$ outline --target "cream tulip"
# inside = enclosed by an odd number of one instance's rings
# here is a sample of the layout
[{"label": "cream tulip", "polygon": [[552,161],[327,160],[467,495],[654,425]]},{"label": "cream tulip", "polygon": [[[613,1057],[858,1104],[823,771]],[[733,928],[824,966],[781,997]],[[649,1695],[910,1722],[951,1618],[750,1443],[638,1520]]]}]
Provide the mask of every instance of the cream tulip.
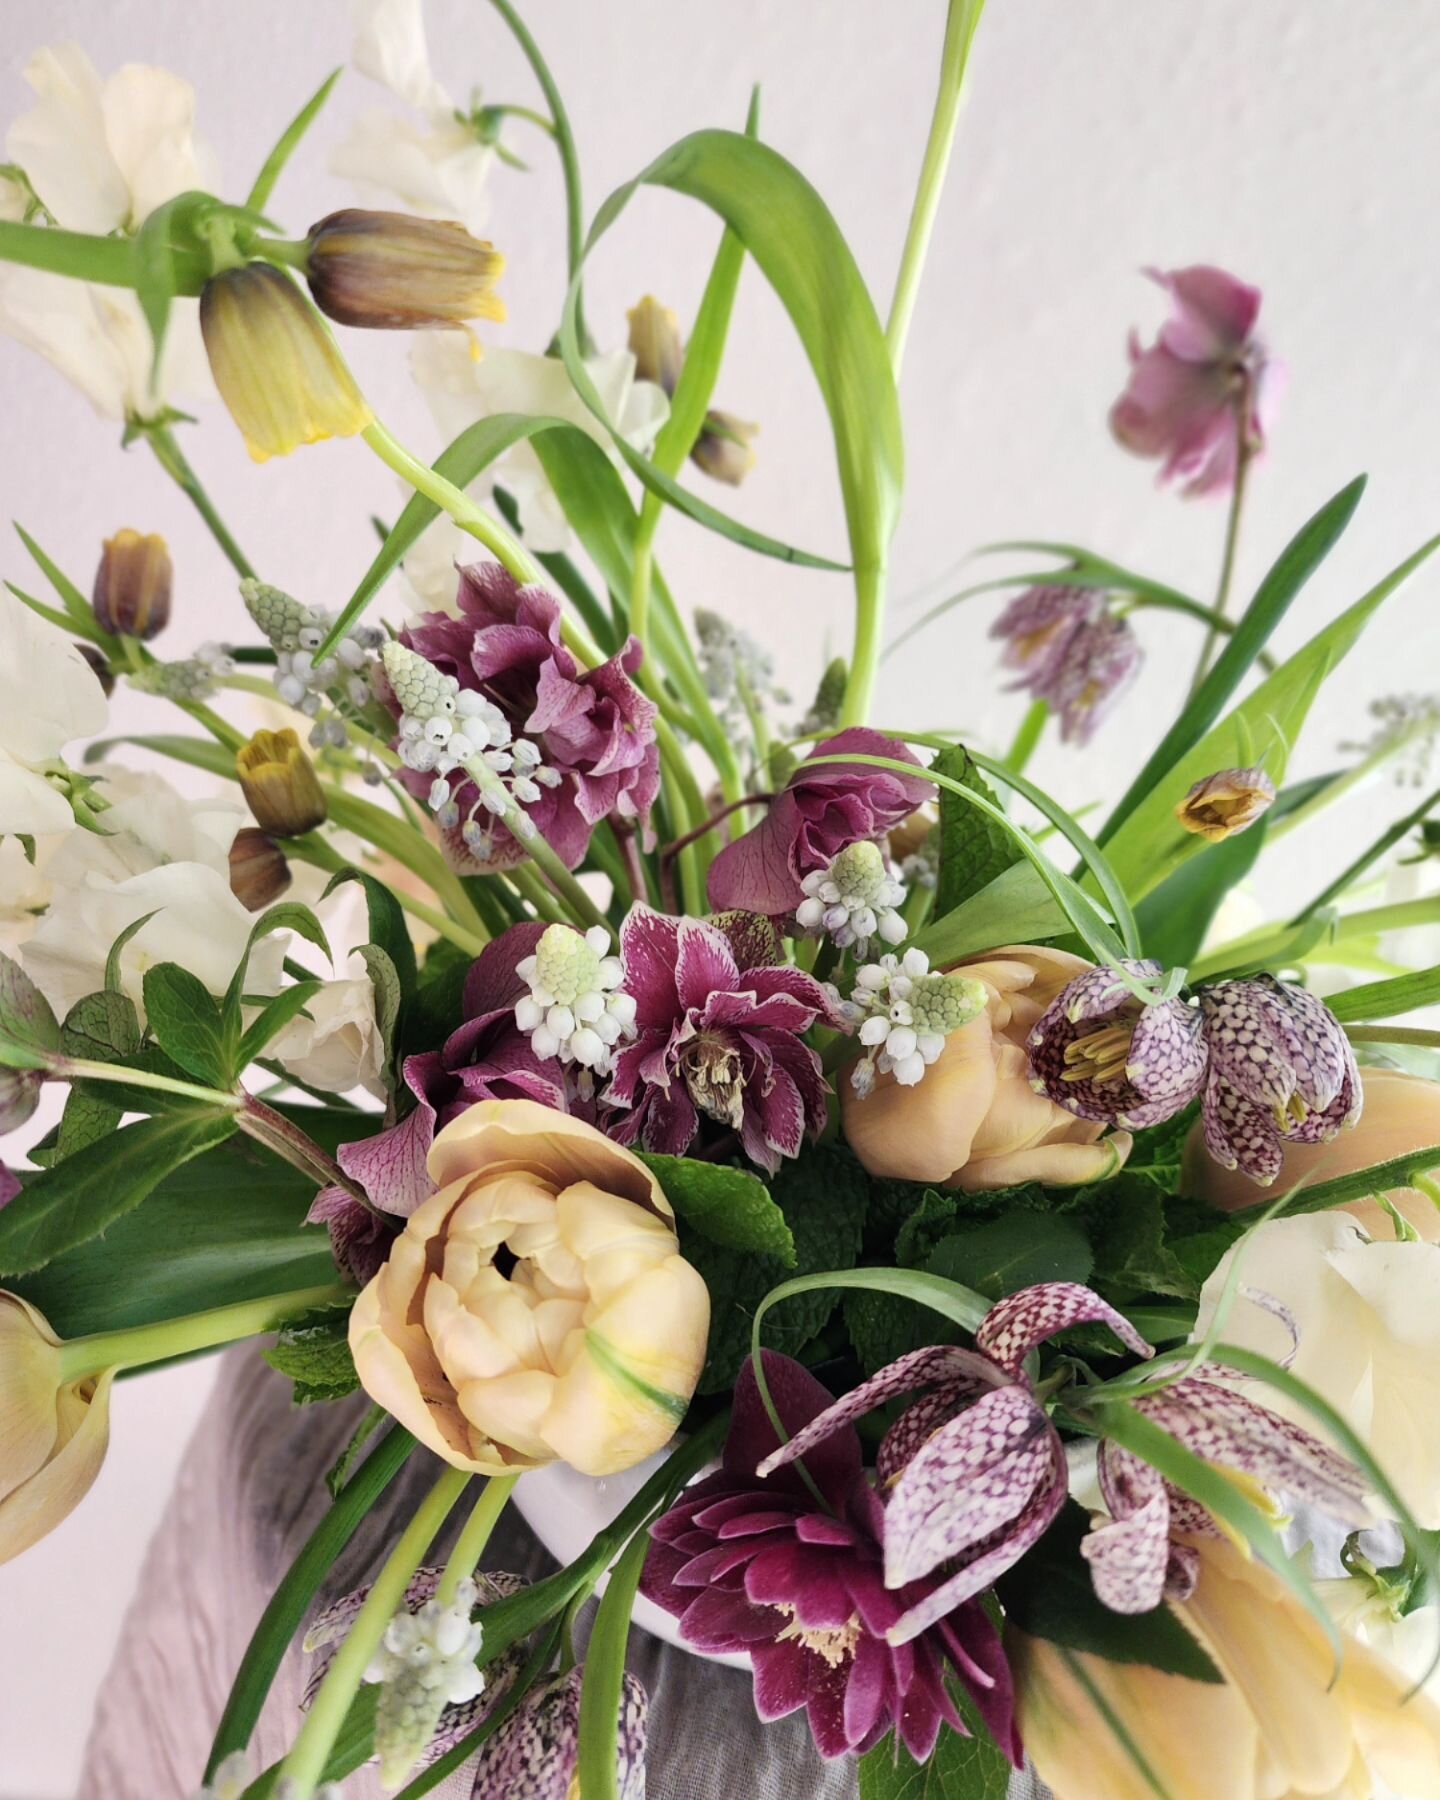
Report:
[{"label": "cream tulip", "polygon": [[588,1124],[526,1099],[476,1103],[435,1137],[427,1165],[440,1190],[416,1211],[351,1313],[350,1342],[360,1380],[371,1397],[454,1467],[502,1475],[560,1460],[591,1476],[627,1469],[667,1444],[685,1411],[705,1359],[710,1300],[701,1276],[679,1255],[671,1209],[658,1183],[641,1161]]},{"label": "cream tulip", "polygon": [[1203,1683],[1135,1664],[1117,1664],[1013,1632],[1007,1636],[1022,1734],[1037,1771],[1059,1800],[1152,1800],[1156,1791],[1184,1800],[1367,1800],[1383,1786],[1406,1800],[1440,1800],[1440,1708],[1421,1694],[1407,1699],[1412,1683],[1388,1661],[1354,1637],[1346,1637],[1338,1675],[1331,1643],[1322,1628],[1275,1575],[1222,1539],[1189,1539],[1201,1565],[1195,1593],[1174,1609],[1203,1645],[1224,1677],[1223,1683]]},{"label": "cream tulip", "polygon": [[867,1098],[859,1098],[847,1080],[839,1084],[845,1137],[866,1169],[874,1176],[931,1182],[971,1192],[994,1190],[1031,1180],[1069,1186],[1102,1178],[1122,1166],[1131,1145],[1131,1136],[1076,1117],[1033,1090],[1025,1042],[1033,1025],[1062,988],[1091,966],[1073,955],[1040,947],[1007,947],[956,966],[960,972],[985,984],[989,996],[984,1013],[949,1036],[939,1057],[917,1085],[905,1087],[882,1075]]},{"label": "cream tulip", "polygon": [[55,1528],[78,1504],[96,1479],[108,1445],[110,1391],[114,1370],[67,1380],[62,1365],[62,1344],[40,1312],[18,1296],[0,1290],[0,1563],[10,1560]]}]

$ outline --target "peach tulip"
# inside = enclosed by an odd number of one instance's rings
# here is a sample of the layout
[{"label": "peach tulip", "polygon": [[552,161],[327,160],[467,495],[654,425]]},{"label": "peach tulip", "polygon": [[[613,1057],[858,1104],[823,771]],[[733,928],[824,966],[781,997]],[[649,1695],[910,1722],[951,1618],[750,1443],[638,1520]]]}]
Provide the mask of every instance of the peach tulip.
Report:
[{"label": "peach tulip", "polygon": [[427,1166],[439,1190],[416,1211],[351,1313],[350,1342],[361,1381],[372,1397],[453,1467],[501,1475],[561,1460],[592,1476],[626,1469],[665,1446],[683,1416],[704,1364],[710,1300],[701,1276],[680,1256],[670,1203],[643,1162],[588,1124],[527,1099],[477,1102],[435,1136]]},{"label": "peach tulip", "polygon": [[949,1036],[939,1057],[915,1086],[901,1086],[890,1076],[880,1076],[868,1097],[858,1097],[847,1080],[839,1084],[844,1135],[866,1169],[874,1176],[930,1182],[976,1193],[1031,1181],[1070,1186],[1102,1178],[1122,1166],[1131,1145],[1131,1136],[1076,1117],[1033,1090],[1025,1042],[1033,1026],[1060,989],[1091,966],[1069,953],[1036,946],[1011,946],[958,965],[965,975],[983,983],[989,993],[985,1011]]}]

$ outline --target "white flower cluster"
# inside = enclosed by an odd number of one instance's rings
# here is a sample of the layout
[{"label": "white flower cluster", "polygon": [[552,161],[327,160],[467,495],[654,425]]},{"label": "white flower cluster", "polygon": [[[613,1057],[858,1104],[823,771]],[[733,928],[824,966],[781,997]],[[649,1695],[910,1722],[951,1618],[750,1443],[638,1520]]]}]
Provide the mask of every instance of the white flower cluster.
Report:
[{"label": "white flower cluster", "polygon": [[[358,623],[338,641],[332,652],[317,662],[315,655],[334,621],[332,612],[308,606],[270,585],[248,578],[239,585],[248,612],[277,654],[273,681],[280,699],[315,721],[310,736],[311,747],[342,746],[349,740],[344,708],[359,713],[373,698],[369,673],[385,635],[379,628]],[[327,698],[333,710],[324,713]]]},{"label": "white flower cluster", "polygon": [[761,644],[713,611],[697,607],[693,615],[699,644],[699,659],[707,693],[720,703],[719,717],[728,731],[738,734],[747,730],[750,705],[763,714],[769,704],[788,705],[791,695],[776,684],[774,658]]},{"label": "white flower cluster", "polygon": [[[255,1779],[248,1754],[244,1750],[231,1753],[217,1767],[212,1781],[202,1786],[195,1800],[240,1800]],[[327,1782],[314,1789],[314,1800],[344,1800],[340,1783]],[[275,1788],[275,1800],[288,1800],[299,1790],[292,1778],[286,1778]]]},{"label": "white flower cluster", "polygon": [[483,1638],[483,1627],[471,1618],[479,1597],[475,1582],[467,1577],[458,1584],[453,1601],[447,1604],[434,1597],[415,1613],[403,1608],[395,1615],[365,1673],[367,1682],[382,1684],[376,1714],[376,1746],[380,1755],[382,1783],[388,1790],[399,1785],[430,1742],[443,1708],[477,1699],[486,1686],[476,1662]]},{"label": "white flower cluster", "polygon": [[871,938],[877,935],[887,944],[900,945],[907,935],[907,924],[897,909],[905,901],[906,888],[889,873],[879,845],[867,840],[849,845],[836,856],[825,870],[811,872],[801,883],[806,897],[796,909],[796,921],[808,934],[828,934],[838,949],[854,948],[858,956],[865,956]]},{"label": "white flower cluster", "polygon": [[531,992],[515,1004],[517,1027],[530,1034],[531,1048],[539,1059],[557,1058],[563,1063],[576,1062],[596,1076],[610,1074],[615,1044],[634,1034],[636,1001],[619,987],[624,976],[620,959],[608,954],[609,936],[603,927],[595,926],[584,934],[559,923],[548,926],[537,944],[536,952],[518,963],[516,973]]},{"label": "white flower cluster", "polygon": [[863,1098],[872,1091],[877,1073],[892,1073],[898,1085],[916,1085],[942,1052],[946,1037],[979,1015],[987,1001],[983,983],[957,974],[931,973],[927,955],[913,947],[901,958],[887,954],[877,963],[865,964],[857,972],[852,998],[853,1016],[860,1018],[859,1036],[868,1053],[854,1067],[851,1078],[855,1091]]},{"label": "white flower cluster", "polygon": [[[435,775],[428,801],[443,829],[460,828],[466,846],[480,862],[493,856],[493,825],[483,824],[478,816],[482,811],[503,822],[521,840],[535,836],[535,825],[520,809],[540,799],[542,788],[559,786],[561,774],[543,763],[541,750],[529,739],[512,737],[509,724],[498,707],[474,690],[461,690],[457,681],[408,648],[393,641],[385,645],[381,658],[401,709],[398,751],[406,767]],[[462,824],[458,803],[452,798],[449,776],[458,768],[476,784],[479,796]]]},{"label": "white flower cluster", "polygon": [[207,642],[200,645],[189,658],[168,662],[156,661],[132,672],[125,672],[125,679],[130,687],[176,701],[192,703],[202,701],[213,695],[217,682],[234,674],[237,666],[230,646],[215,642]]}]

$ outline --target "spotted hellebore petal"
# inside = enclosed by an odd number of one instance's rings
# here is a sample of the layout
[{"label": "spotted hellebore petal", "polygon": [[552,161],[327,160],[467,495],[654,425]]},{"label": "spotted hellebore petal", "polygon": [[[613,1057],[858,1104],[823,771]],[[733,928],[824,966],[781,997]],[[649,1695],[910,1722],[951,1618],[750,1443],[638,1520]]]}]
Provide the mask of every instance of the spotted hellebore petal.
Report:
[{"label": "spotted hellebore petal", "polygon": [[1283,1142],[1324,1143],[1360,1120],[1364,1094],[1350,1043],[1338,1021],[1315,996],[1266,974],[1216,985],[1201,992],[1200,1005],[1209,1064],[1203,1114],[1205,1145],[1225,1168],[1240,1168],[1261,1186],[1274,1182],[1283,1162]]},{"label": "spotted hellebore petal", "polygon": [[[476,1763],[472,1800],[567,1800],[578,1791],[577,1775],[580,1705],[584,1671],[583,1664],[526,1696],[514,1714],[484,1743]],[[643,1800],[645,1789],[645,1751],[648,1699],[644,1689],[634,1676],[626,1672],[623,1685],[618,1740],[617,1783],[618,1800]]]},{"label": "spotted hellebore petal", "polygon": [[[1062,990],[1033,1028],[1028,1043],[1036,1090],[1076,1116],[1135,1129],[1155,1125],[1179,1113],[1202,1090],[1208,1060],[1200,1011],[1176,998],[1147,1006],[1120,980],[1114,967],[1103,965],[1084,973]],[[1142,980],[1157,980],[1163,973],[1160,965],[1149,959],[1125,962],[1124,970]]]}]

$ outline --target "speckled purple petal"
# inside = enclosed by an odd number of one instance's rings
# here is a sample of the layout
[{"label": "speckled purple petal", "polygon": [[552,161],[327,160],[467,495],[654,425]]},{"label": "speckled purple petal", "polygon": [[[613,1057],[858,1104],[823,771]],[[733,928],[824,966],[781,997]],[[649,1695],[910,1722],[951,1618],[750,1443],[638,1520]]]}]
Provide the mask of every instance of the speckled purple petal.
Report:
[{"label": "speckled purple petal", "polygon": [[1013,1386],[991,1392],[938,1430],[909,1462],[893,1488],[885,1512],[885,1582],[892,1589],[930,1574],[939,1566],[994,1535],[1014,1520],[1053,1471],[1059,1441],[1045,1414],[1025,1387]]},{"label": "speckled purple petal", "polygon": [[[1027,1043],[1036,1087],[1055,1103],[1084,1119],[1136,1129],[1160,1123],[1182,1109],[1201,1090],[1207,1059],[1198,1011],[1176,999],[1147,1007],[1138,1002],[1110,965],[1101,965],[1069,982],[1034,1025]],[[1068,1080],[1065,1057],[1069,1045],[1109,1024],[1132,1026],[1133,1038],[1124,1075],[1104,1082]],[[1122,968],[1142,980],[1155,980],[1163,973],[1160,964],[1148,959],[1125,961]]]},{"label": "speckled purple petal", "polygon": [[1278,1012],[1265,989],[1257,981],[1241,980],[1220,983],[1199,995],[1214,1084],[1216,1076],[1257,1107],[1283,1109],[1296,1089],[1296,1077]]},{"label": "speckled purple petal", "polygon": [[975,1335],[976,1348],[1014,1378],[1019,1380],[1024,1359],[1035,1346],[1061,1331],[1082,1323],[1104,1323],[1136,1354],[1148,1358],[1155,1352],[1126,1319],[1090,1289],[1075,1283],[1056,1282],[1033,1285],[999,1301],[983,1319]]},{"label": "speckled purple petal", "polygon": [[1273,1184],[1283,1165],[1283,1145],[1272,1115],[1246,1098],[1212,1068],[1205,1091],[1202,1115],[1204,1140],[1208,1152],[1223,1168],[1239,1168],[1261,1187]]},{"label": "speckled purple petal", "polygon": [[[1209,1057],[1203,1038],[1200,1010],[1174,1000],[1144,1008],[1136,1023],[1126,1070],[1127,1079],[1146,1100],[1145,1112],[1165,1107],[1164,1117],[1173,1116],[1200,1093]],[[1160,1120],[1142,1120],[1133,1115],[1120,1118],[1119,1123],[1135,1127]]]},{"label": "speckled purple petal", "polygon": [[[476,1763],[472,1800],[566,1800],[572,1793],[578,1754],[579,1717],[584,1665],[529,1694],[509,1719],[483,1745]],[[644,1688],[633,1675],[625,1673],[622,1692],[617,1767],[619,1800],[645,1800],[644,1757],[648,1703]]]},{"label": "speckled purple petal", "polygon": [[1170,1553],[1170,1506],[1164,1484],[1158,1479],[1145,1502],[1108,1523],[1094,1527],[1081,1544],[1081,1553],[1088,1562],[1096,1595],[1110,1610],[1127,1614],[1151,1612],[1163,1600]]},{"label": "speckled purple petal", "polygon": [[954,1393],[956,1403],[1003,1384],[1006,1378],[989,1358],[956,1346],[935,1346],[914,1351],[892,1363],[827,1408],[786,1443],[766,1457],[754,1473],[762,1479],[806,1453],[836,1431],[890,1398],[926,1387],[941,1386]]},{"label": "speckled purple petal", "polygon": [[1301,988],[1264,975],[1254,978],[1255,985],[1270,1004],[1271,1015],[1286,1045],[1301,1094],[1310,1108],[1324,1111],[1337,1096],[1353,1059],[1345,1033],[1329,1009],[1316,996]]}]

